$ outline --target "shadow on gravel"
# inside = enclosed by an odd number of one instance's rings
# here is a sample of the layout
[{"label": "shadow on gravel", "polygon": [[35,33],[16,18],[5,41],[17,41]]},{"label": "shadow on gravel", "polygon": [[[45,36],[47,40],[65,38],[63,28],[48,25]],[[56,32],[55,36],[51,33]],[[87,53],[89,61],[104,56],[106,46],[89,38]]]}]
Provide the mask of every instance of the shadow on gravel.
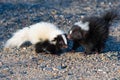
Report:
[{"label": "shadow on gravel", "polygon": [[111,51],[115,52],[113,51],[117,52],[120,52],[120,42],[115,40],[117,39],[112,36],[110,36],[107,41],[106,44],[106,48],[103,50],[106,52]]},{"label": "shadow on gravel", "polygon": [[106,41],[106,46],[104,50],[104,53],[109,52],[117,52],[114,54],[112,53],[110,57],[108,58],[112,59],[113,57],[117,57],[118,60],[120,60],[120,41],[116,41],[116,38],[112,36],[111,35],[108,39],[107,43]]},{"label": "shadow on gravel", "polygon": [[[109,36],[109,37],[105,44],[105,49],[104,47],[103,53],[110,52],[108,51],[115,52],[120,52],[120,42],[119,41],[115,41],[117,40],[112,36]],[[68,45],[69,44],[68,52],[69,51],[70,51],[72,47],[72,43],[73,45],[72,41],[69,41]],[[80,47],[75,51],[78,52],[83,52],[85,50],[81,47]]]},{"label": "shadow on gravel", "polygon": [[[120,61],[120,42],[115,40],[117,39],[116,38],[112,36],[109,36],[109,37],[105,44],[105,49],[104,47],[103,53],[112,52],[116,52],[117,54],[116,55]],[[68,46],[68,49],[64,50],[66,52],[70,52],[72,48],[73,43],[74,42],[70,41],[68,43],[69,48]],[[84,52],[84,48],[81,46],[74,52]]]}]

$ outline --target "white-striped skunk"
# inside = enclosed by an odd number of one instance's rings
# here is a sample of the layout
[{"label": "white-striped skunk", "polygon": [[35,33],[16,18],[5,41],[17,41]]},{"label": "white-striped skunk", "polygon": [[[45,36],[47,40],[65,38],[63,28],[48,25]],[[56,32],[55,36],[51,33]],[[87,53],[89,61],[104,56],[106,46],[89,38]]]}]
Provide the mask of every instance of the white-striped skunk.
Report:
[{"label": "white-striped skunk", "polygon": [[[57,35],[57,37],[53,38],[55,39],[51,41],[47,40],[43,41],[44,42],[39,42],[35,44],[35,50],[37,53],[44,52],[48,53],[55,54],[59,55],[62,51],[62,49],[67,48],[67,35],[65,34],[59,34],[61,35]],[[54,42],[55,41],[55,43],[51,43]]]},{"label": "white-striped skunk", "polygon": [[68,38],[72,40],[73,40],[73,48],[71,49],[76,50],[80,45],[84,47],[85,51],[85,54],[98,53],[100,53],[104,48],[106,40],[108,37],[109,33],[109,29],[110,25],[114,18],[115,19],[117,17],[117,13],[112,11],[110,11],[108,12],[102,16],[100,17],[89,17],[85,18],[79,22],[76,22],[71,29],[68,34]]},{"label": "white-striped skunk", "polygon": [[37,23],[28,27],[22,28],[24,29],[19,30],[13,34],[13,37],[8,40],[5,45],[5,48],[12,48],[17,47],[19,48],[24,42],[29,41],[33,44],[35,44],[35,50],[37,53],[41,52],[45,52],[45,48],[47,52],[48,50],[50,53],[55,52],[59,50],[65,46],[67,46],[67,39],[64,32],[54,25],[54,24],[46,22],[39,22],[41,23]]}]

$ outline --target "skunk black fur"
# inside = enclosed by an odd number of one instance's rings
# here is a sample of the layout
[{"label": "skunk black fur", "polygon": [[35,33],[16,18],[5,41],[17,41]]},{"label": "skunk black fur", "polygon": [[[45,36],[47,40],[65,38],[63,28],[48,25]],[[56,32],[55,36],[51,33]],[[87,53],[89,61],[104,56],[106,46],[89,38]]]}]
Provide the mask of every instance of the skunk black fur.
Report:
[{"label": "skunk black fur", "polygon": [[46,42],[38,42],[35,46],[35,51],[38,53],[43,52],[47,53],[56,54],[57,53],[58,55],[58,51],[61,49],[59,47],[53,44],[49,44],[51,43],[48,41],[44,41]]},{"label": "skunk black fur", "polygon": [[118,16],[117,15],[115,12],[109,11],[111,12],[108,12],[104,15],[101,17],[91,17],[85,18],[81,21],[74,24],[70,31],[69,30],[68,37],[69,39],[73,40],[74,44],[73,42],[73,47],[72,49],[74,50],[80,46],[80,45],[84,47],[86,55],[87,54],[96,53],[100,53],[103,49],[105,45],[106,40],[108,37],[109,33],[109,29],[110,25],[113,20],[114,19]]},{"label": "skunk black fur", "polygon": [[[61,49],[66,48],[67,48],[67,45],[63,45],[65,44],[62,36],[63,35],[59,35],[52,41],[56,41],[56,46],[55,44],[51,44],[51,42],[47,40],[43,42],[39,42],[35,44],[35,49],[36,53],[44,52],[52,54],[54,54],[58,55],[62,52]],[[65,36],[66,36],[67,39],[67,36],[66,34],[62,34]]]}]

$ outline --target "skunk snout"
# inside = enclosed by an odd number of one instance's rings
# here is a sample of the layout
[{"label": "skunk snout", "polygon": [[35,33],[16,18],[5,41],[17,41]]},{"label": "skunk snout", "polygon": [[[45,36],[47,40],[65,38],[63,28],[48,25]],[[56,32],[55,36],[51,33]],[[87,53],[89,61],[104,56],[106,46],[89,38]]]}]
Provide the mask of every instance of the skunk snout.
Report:
[{"label": "skunk snout", "polygon": [[67,37],[69,40],[71,38],[70,34],[68,34]]},{"label": "skunk snout", "polygon": [[68,45],[64,45],[63,48],[68,48]]}]

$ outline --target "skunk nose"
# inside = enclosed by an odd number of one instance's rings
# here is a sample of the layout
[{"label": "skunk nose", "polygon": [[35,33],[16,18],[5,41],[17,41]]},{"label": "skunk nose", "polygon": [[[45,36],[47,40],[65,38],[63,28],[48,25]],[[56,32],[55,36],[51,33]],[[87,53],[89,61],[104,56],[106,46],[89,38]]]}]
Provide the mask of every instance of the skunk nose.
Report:
[{"label": "skunk nose", "polygon": [[63,48],[68,48],[68,46],[66,45],[64,45]]},{"label": "skunk nose", "polygon": [[67,38],[70,39],[71,39],[71,37],[68,33]]}]

